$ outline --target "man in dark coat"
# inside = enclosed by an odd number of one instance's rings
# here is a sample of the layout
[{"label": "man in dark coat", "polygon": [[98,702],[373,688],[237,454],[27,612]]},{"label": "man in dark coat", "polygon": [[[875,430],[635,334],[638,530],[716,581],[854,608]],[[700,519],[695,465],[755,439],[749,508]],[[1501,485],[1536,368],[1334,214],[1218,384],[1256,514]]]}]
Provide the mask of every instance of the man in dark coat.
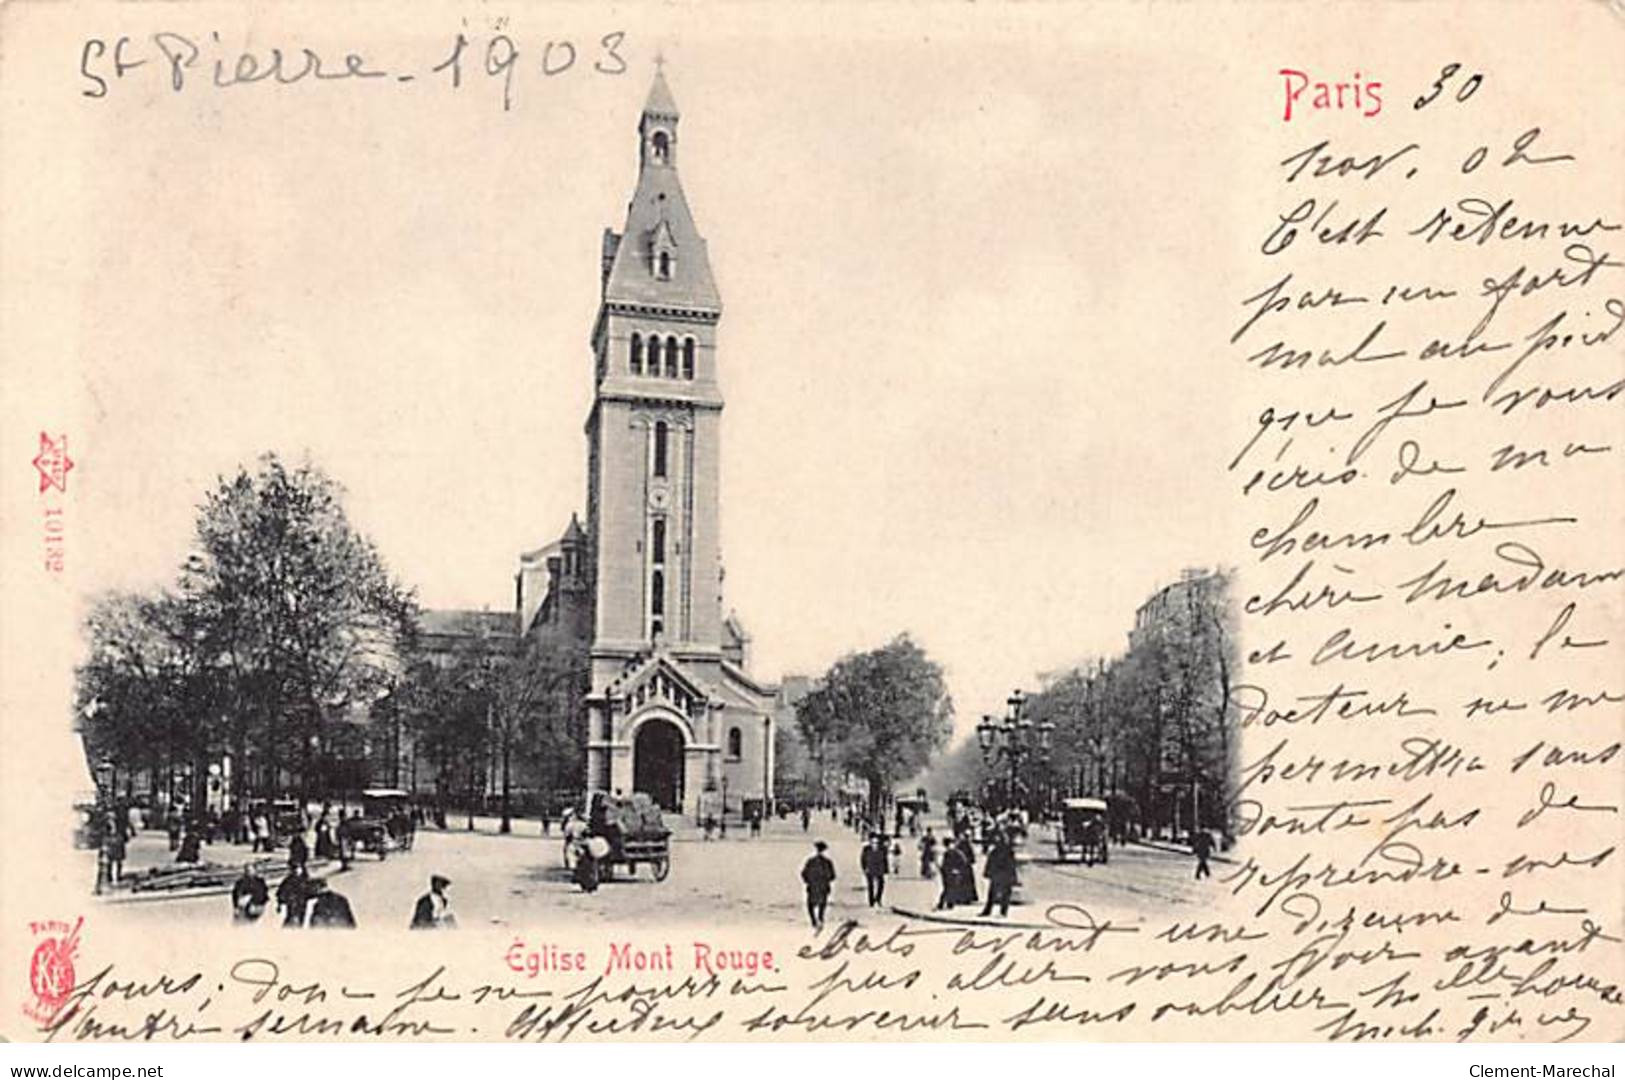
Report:
[{"label": "man in dark coat", "polygon": [[984,871],[989,883],[988,896],[981,913],[983,917],[991,916],[995,904],[999,907],[1001,916],[1007,916],[1014,886],[1017,882],[1017,867],[1013,844],[1007,835],[1001,831],[995,834],[993,845],[986,858]]},{"label": "man in dark coat", "polygon": [[888,856],[884,838],[877,832],[863,849],[860,858],[860,864],[866,879],[868,903],[870,907],[882,906],[886,875],[888,871]]},{"label": "man in dark coat", "polygon": [[306,907],[311,895],[311,883],[304,865],[300,864],[291,868],[290,872],[279,885],[276,894],[277,906],[284,911],[284,928],[305,926]]},{"label": "man in dark coat", "polygon": [[295,831],[290,838],[288,860],[290,868],[304,868],[308,865],[309,848],[302,831]]},{"label": "man in dark coat", "polygon": [[317,879],[312,882],[314,895],[309,918],[309,926],[315,928],[356,928],[356,922],[347,898],[329,888],[325,880]]},{"label": "man in dark coat", "polygon": [[446,891],[451,882],[444,876],[436,874],[430,877],[430,891],[419,898],[416,904],[410,925],[410,929],[451,929],[456,927],[455,915],[451,911]]},{"label": "man in dark coat", "polygon": [[1213,839],[1206,829],[1200,829],[1195,832],[1191,842],[1191,848],[1197,859],[1195,878],[1199,879],[1212,876],[1208,861],[1213,849]]},{"label": "man in dark coat", "polygon": [[200,830],[198,822],[194,819],[189,819],[186,825],[185,830],[176,855],[176,863],[195,864],[201,862],[200,839]]},{"label": "man in dark coat", "polygon": [[813,928],[817,931],[822,929],[832,884],[837,875],[833,863],[825,853],[827,846],[825,841],[819,840],[815,842],[815,853],[806,860],[801,872],[801,877],[805,885],[807,909]]},{"label": "man in dark coat", "polygon": [[256,922],[266,908],[269,898],[268,887],[264,879],[256,871],[253,866],[244,866],[243,872],[233,887],[232,895],[233,921],[243,923]]}]

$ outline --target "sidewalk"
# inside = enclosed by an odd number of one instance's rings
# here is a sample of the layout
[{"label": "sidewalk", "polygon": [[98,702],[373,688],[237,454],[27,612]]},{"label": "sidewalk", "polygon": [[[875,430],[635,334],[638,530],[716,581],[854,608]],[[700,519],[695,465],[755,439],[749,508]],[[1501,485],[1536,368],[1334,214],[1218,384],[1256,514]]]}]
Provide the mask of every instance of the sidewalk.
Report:
[{"label": "sidewalk", "polygon": [[[1158,840],[1137,839],[1128,842],[1135,845],[1179,855],[1194,858],[1194,852],[1187,846],[1180,845],[1172,841]],[[1234,859],[1215,850],[1208,857],[1210,862],[1218,862],[1232,865]]]}]

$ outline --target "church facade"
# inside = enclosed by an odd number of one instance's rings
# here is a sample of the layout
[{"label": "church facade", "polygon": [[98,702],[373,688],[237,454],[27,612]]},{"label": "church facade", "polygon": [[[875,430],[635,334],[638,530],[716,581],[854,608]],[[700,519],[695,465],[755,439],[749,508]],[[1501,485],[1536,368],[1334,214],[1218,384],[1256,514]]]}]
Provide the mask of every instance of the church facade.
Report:
[{"label": "church facade", "polygon": [[638,176],[622,229],[603,234],[600,264],[600,302],[590,339],[594,397],[585,423],[588,468],[585,522],[575,516],[557,542],[521,556],[515,591],[521,634],[561,635],[586,643],[591,671],[585,709],[586,782],[591,790],[648,793],[665,808],[692,816],[747,808],[756,799],[771,807],[776,690],[749,675],[749,638],[735,618],[724,613],[719,525],[721,396],[717,333],[723,309],[706,250],[679,181],[679,112],[662,73],[657,71],[638,125]]}]

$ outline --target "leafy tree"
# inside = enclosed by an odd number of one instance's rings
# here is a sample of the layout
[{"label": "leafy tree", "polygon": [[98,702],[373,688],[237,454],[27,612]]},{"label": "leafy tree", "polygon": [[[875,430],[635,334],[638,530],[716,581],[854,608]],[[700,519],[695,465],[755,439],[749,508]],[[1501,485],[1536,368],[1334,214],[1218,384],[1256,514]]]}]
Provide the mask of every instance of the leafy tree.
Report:
[{"label": "leafy tree", "polygon": [[797,725],[814,756],[822,756],[868,782],[871,814],[878,814],[895,785],[919,773],[937,750],[945,745],[951,732],[953,710],[941,669],[904,633],[881,648],[843,657],[828,671],[820,687],[797,704]]},{"label": "leafy tree", "polygon": [[413,634],[415,606],[411,594],[390,577],[372,543],[353,530],[343,509],[341,488],[312,464],[289,468],[275,454],[262,457],[254,474],[243,468],[206,495],[196,523],[196,545],[181,574],[181,596],[229,679],[238,742],[260,753],[274,786],[284,766],[296,766],[307,797],[316,781],[315,756],[332,741],[328,726],[344,714],[366,708],[390,687],[400,652]]}]

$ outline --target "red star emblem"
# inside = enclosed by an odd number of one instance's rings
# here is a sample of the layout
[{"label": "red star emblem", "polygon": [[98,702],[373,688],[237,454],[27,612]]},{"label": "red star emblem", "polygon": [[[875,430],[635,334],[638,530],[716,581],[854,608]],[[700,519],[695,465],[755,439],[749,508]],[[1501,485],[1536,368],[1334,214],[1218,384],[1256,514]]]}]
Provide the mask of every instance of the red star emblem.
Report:
[{"label": "red star emblem", "polygon": [[54,440],[43,430],[40,434],[39,452],[32,462],[39,474],[39,493],[55,488],[65,493],[67,473],[73,468],[73,463],[67,452],[67,441],[65,433]]}]

